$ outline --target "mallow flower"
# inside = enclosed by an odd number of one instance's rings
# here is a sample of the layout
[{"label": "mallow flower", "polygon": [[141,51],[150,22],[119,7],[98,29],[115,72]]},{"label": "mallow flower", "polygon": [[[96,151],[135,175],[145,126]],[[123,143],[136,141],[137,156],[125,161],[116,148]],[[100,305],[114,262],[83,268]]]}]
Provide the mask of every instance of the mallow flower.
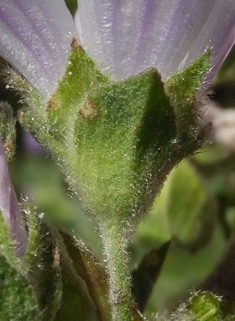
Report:
[{"label": "mallow flower", "polygon": [[142,72],[148,68],[155,67],[161,75],[163,81],[167,81],[173,75],[189,66],[209,48],[212,52],[211,67],[208,77],[211,81],[234,43],[235,35],[235,2],[231,0],[210,0],[206,1],[200,0],[189,1],[181,0],[138,0],[134,1],[102,0],[78,0],[78,10],[75,18],[78,34],[72,18],[63,0],[34,0],[30,1],[18,0],[0,0],[0,54],[8,61],[43,95],[50,96],[55,90],[58,84],[58,80],[63,77],[68,60],[72,38],[76,37],[100,70],[110,76],[112,80],[119,81]]},{"label": "mallow flower", "polygon": [[151,67],[156,68],[165,82],[172,76],[188,67],[203,54],[206,49],[210,48],[212,52],[211,69],[208,77],[211,81],[234,43],[235,37],[235,2],[231,0],[224,1],[220,0],[210,0],[206,1],[200,0],[187,1],[183,0],[138,0],[134,1],[96,0],[78,0],[79,8],[75,18],[82,46],[96,63],[99,69],[110,76],[115,81],[119,81],[139,73]]},{"label": "mallow flower", "polygon": [[102,238],[106,255],[110,289],[109,298],[112,308],[112,321],[131,321],[131,279],[128,267],[127,247],[130,233],[152,204],[155,196],[172,167],[200,147],[205,136],[203,131],[195,120],[194,107],[200,105],[198,90],[203,94],[207,86],[213,78],[235,41],[235,0],[78,0],[78,11],[75,18],[76,26],[63,0],[0,0],[0,53],[18,72],[8,71],[8,85],[22,91],[25,105],[19,117],[21,124],[28,130],[56,156],[73,190],[81,200],[84,207],[98,225]]}]

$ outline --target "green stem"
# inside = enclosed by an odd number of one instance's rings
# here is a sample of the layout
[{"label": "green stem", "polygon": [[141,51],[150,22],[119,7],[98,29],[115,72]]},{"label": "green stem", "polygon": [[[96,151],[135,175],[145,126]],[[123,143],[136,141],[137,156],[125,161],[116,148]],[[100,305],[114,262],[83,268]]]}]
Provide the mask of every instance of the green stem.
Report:
[{"label": "green stem", "polygon": [[132,315],[131,309],[132,305],[131,282],[131,278],[130,273],[128,266],[129,260],[129,256],[127,251],[128,243],[129,243],[126,237],[126,229],[122,225],[115,221],[112,225],[110,222],[106,224],[102,224],[101,230],[101,234],[104,247],[104,251],[106,256],[107,262],[107,268],[109,276],[109,299],[111,304],[112,310],[112,321],[129,321],[133,320]]}]

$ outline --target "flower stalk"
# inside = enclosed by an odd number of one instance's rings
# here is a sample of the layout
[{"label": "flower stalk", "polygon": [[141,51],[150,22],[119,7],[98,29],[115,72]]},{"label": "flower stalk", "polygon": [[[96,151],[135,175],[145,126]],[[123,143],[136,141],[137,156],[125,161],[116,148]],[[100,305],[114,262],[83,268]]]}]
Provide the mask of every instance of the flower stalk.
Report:
[{"label": "flower stalk", "polygon": [[132,311],[133,301],[131,290],[131,277],[129,267],[129,260],[128,247],[129,243],[128,238],[126,234],[128,234],[127,228],[121,221],[119,225],[116,221],[108,221],[110,222],[100,224],[100,231],[102,239],[104,250],[106,257],[106,266],[109,278],[109,300],[111,305],[112,311],[112,321],[133,321]]}]

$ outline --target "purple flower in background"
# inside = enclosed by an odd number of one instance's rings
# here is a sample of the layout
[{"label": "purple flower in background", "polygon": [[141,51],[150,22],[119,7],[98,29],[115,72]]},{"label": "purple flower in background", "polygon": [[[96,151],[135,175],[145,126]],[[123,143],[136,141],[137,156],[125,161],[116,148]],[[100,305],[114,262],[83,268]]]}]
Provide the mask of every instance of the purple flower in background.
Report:
[{"label": "purple flower in background", "polygon": [[206,49],[211,48],[212,54],[212,68],[208,80],[211,80],[219,68],[233,44],[235,39],[235,0],[137,0],[133,1],[127,0],[78,0],[79,11],[76,15],[76,21],[82,46],[96,63],[99,69],[110,76],[116,82],[139,73],[151,67],[155,67],[161,74],[163,81],[186,68],[204,53]]},{"label": "purple flower in background", "polygon": [[25,131],[23,131],[22,136],[23,136],[23,140],[24,148],[26,152],[27,153],[33,155],[38,155],[43,156],[45,157],[47,155],[45,150],[43,148],[35,139],[29,132]]},{"label": "purple flower in background", "polygon": [[12,64],[44,97],[48,98],[56,89],[59,79],[63,76],[69,56],[72,37],[79,37],[81,43],[101,71],[109,75],[113,80],[118,81],[139,73],[150,67],[155,67],[161,74],[163,81],[187,67],[203,54],[206,49],[211,48],[212,52],[212,68],[206,80],[211,80],[219,68],[233,44],[235,36],[235,0],[229,0],[134,0],[78,0],[79,11],[76,15],[76,20],[79,36],[71,16],[63,0],[0,0],[0,54]]},{"label": "purple flower in background", "polygon": [[27,234],[22,214],[19,209],[18,205],[18,201],[9,175],[7,163],[5,155],[4,148],[0,138],[0,208],[1,214],[3,218],[9,229],[10,237],[14,244],[15,253],[17,257],[21,257],[24,255],[27,245]]}]

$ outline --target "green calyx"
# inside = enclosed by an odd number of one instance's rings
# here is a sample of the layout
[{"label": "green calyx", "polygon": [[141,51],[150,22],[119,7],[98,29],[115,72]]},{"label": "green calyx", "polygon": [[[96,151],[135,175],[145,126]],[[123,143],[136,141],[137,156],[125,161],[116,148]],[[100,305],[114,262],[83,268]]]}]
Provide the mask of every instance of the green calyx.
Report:
[{"label": "green calyx", "polygon": [[[122,82],[103,87],[89,94],[87,100],[78,113],[75,123],[77,155],[75,167],[79,169],[77,173],[77,181],[81,182],[81,187],[79,191],[87,208],[94,214],[114,216],[121,215],[121,218],[127,220],[130,216],[134,217],[146,211],[146,203],[151,202],[156,188],[156,180],[162,180],[162,169],[173,160],[166,162],[166,155],[170,157],[167,151],[174,136],[174,116],[168,99],[164,94],[164,90],[160,78],[155,70],[151,69],[145,73]],[[88,117],[89,110],[94,117]]]},{"label": "green calyx", "polygon": [[183,72],[174,76],[165,87],[156,70],[150,69],[138,75],[118,83],[113,83],[96,69],[94,64],[81,47],[74,42],[66,73],[57,90],[47,103],[32,91],[28,100],[34,107],[28,108],[21,113],[21,122],[25,128],[30,130],[57,158],[69,181],[71,187],[81,200],[84,207],[92,216],[119,221],[137,222],[150,207],[166,176],[173,166],[200,147],[203,141],[206,131],[195,122],[195,107],[196,95],[204,74],[208,70],[210,55],[208,51],[190,67]]}]

